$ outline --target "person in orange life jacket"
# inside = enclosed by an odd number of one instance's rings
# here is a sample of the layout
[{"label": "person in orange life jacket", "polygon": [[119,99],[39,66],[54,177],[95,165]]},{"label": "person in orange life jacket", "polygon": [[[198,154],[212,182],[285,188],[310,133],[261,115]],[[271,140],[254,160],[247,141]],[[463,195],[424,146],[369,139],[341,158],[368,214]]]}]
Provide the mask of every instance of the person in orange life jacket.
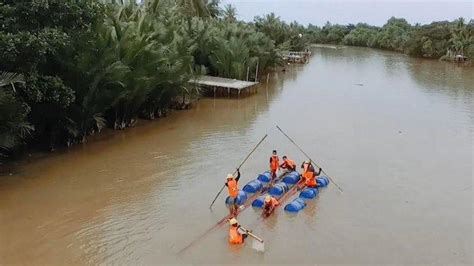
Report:
[{"label": "person in orange life jacket", "polygon": [[280,166],[280,168],[286,169],[290,171],[296,171],[296,163],[292,160],[287,158],[287,156],[286,155],[282,157],[283,161],[283,162]]},{"label": "person in orange life jacket", "polygon": [[233,218],[229,220],[230,225],[229,232],[229,243],[232,244],[243,244],[248,235],[247,232],[247,231],[242,230],[240,224],[239,226],[239,222],[234,218]]},{"label": "person in orange life jacket", "polygon": [[303,170],[301,175],[305,178],[305,185],[309,187],[313,187],[313,188],[317,187],[316,176],[319,176],[322,170],[322,168],[319,168],[319,172],[315,174],[315,170],[310,160],[306,160],[301,166],[301,167]]},{"label": "person in orange life jacket", "polygon": [[235,177],[231,174],[227,174],[227,181],[224,185],[228,188],[229,198],[229,210],[231,215],[236,215],[238,207],[237,203],[238,191],[239,191],[238,186],[238,182],[240,178],[241,174],[239,169],[237,169],[237,177]]},{"label": "person in orange life jacket", "polygon": [[273,197],[269,195],[268,194],[265,198],[263,212],[264,216],[269,216],[279,204],[278,200]]},{"label": "person in orange life jacket", "polygon": [[272,176],[272,179],[276,177],[278,175],[276,174],[279,168],[279,158],[276,150],[273,150],[272,155],[270,158],[270,168]]}]

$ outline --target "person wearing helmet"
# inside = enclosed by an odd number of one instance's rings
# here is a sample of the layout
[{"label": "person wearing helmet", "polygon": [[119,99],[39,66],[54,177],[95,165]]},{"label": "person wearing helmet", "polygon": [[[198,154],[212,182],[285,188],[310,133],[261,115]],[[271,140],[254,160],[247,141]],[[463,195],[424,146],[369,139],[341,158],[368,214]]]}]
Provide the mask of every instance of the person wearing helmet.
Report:
[{"label": "person wearing helmet", "polygon": [[230,227],[229,230],[229,243],[232,244],[243,244],[248,235],[247,232],[247,231],[242,230],[242,229],[237,219],[233,218],[229,220]]},{"label": "person wearing helmet", "polygon": [[306,160],[301,166],[301,167],[303,170],[301,174],[305,180],[305,185],[309,187],[313,187],[313,188],[317,187],[316,176],[319,176],[322,170],[322,168],[319,168],[319,172],[317,173],[316,173],[311,161],[310,160]]},{"label": "person wearing helmet", "polygon": [[273,150],[272,155],[270,158],[270,168],[272,176],[272,180],[273,179],[277,177],[277,172],[279,168],[279,158],[276,150]]},{"label": "person wearing helmet", "polygon": [[289,159],[286,155],[282,157],[283,161],[283,162],[280,166],[280,168],[289,170],[290,171],[296,171],[296,164],[293,160]]},{"label": "person wearing helmet", "polygon": [[271,196],[272,195],[267,195],[265,198],[263,210],[263,215],[266,217],[270,215],[279,204],[278,200]]},{"label": "person wearing helmet", "polygon": [[238,191],[239,191],[238,186],[238,182],[240,178],[241,174],[239,169],[237,169],[237,177],[235,177],[231,174],[227,174],[227,180],[225,184],[225,185],[228,189],[229,199],[228,205],[229,203],[229,210],[231,215],[236,215],[237,213],[238,207],[237,202],[237,198],[239,194]]}]

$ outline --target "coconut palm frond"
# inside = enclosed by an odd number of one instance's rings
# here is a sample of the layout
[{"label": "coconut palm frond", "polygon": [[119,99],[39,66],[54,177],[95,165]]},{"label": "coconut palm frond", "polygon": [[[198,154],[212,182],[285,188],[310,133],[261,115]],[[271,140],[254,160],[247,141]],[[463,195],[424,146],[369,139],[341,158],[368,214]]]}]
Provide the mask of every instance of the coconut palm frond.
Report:
[{"label": "coconut palm frond", "polygon": [[21,74],[14,73],[10,72],[0,72],[0,87],[1,87],[14,84],[15,83],[25,83],[24,76]]}]

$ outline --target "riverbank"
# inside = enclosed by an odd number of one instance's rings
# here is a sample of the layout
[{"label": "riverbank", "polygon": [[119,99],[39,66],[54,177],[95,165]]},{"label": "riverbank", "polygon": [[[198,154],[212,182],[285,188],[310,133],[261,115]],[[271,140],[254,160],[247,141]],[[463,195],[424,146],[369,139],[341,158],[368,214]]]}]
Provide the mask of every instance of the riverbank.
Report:
[{"label": "riverbank", "polygon": [[[63,1],[54,0],[36,5],[28,5],[13,1],[1,6],[6,20],[19,23],[7,23],[0,30],[0,47],[9,47],[8,51],[15,51],[1,54],[0,69],[2,90],[0,90],[0,109],[6,114],[0,118],[0,156],[4,157],[19,151],[26,146],[48,150],[86,141],[88,137],[106,128],[122,129],[133,126],[139,118],[151,119],[158,117],[171,106],[177,97],[197,95],[195,88],[189,84],[189,80],[204,74],[226,78],[252,80],[260,73],[279,65],[281,60],[280,49],[299,50],[306,46],[306,41],[292,38],[291,34],[303,32],[303,28],[281,21],[277,23],[266,21],[256,24],[236,20],[235,12],[225,12],[219,6],[219,1],[167,1],[149,0],[145,5],[126,0],[124,4],[95,1],[75,2],[66,5]],[[269,32],[264,31],[270,24],[286,31],[277,42]],[[31,22],[30,17],[42,18]],[[30,42],[23,42],[26,37]],[[54,21],[51,17],[60,18]]]},{"label": "riverbank", "polygon": [[[152,119],[136,119],[133,124],[120,130],[109,128],[105,128],[88,136],[86,141],[79,143],[72,143],[69,145],[60,146],[53,150],[48,151],[37,149],[23,149],[15,155],[0,161],[0,178],[3,176],[10,176],[15,175],[18,165],[25,163],[29,163],[46,158],[49,156],[60,156],[82,149],[87,145],[91,145],[108,140],[108,139],[119,138],[125,134],[130,129],[147,127],[165,120],[173,119],[176,115],[181,116],[181,113],[188,113],[194,108],[199,105],[199,101],[212,98],[199,95],[199,96],[191,98],[186,97],[184,106],[179,96],[169,105],[173,107],[159,112],[161,113]],[[257,85],[259,89],[263,89],[267,88],[268,82],[272,82],[270,77],[282,72],[284,69],[291,72],[292,65],[297,68],[304,65],[298,64],[293,64],[282,67],[275,67],[261,73],[259,77],[261,83]],[[225,97],[213,98],[218,100],[237,99],[237,97]],[[238,99],[244,99],[247,97],[239,97]],[[255,97],[255,95],[249,95],[248,97]]]}]

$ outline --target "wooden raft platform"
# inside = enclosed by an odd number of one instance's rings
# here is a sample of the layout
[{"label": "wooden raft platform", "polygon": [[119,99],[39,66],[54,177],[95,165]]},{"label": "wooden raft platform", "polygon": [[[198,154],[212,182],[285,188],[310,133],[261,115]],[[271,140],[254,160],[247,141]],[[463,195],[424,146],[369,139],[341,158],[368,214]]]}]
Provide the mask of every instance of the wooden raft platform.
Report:
[{"label": "wooden raft platform", "polygon": [[204,89],[204,94],[209,96],[212,95],[215,97],[218,96],[230,96],[232,95],[240,97],[241,93],[245,94],[249,94],[257,91],[256,84],[257,86],[258,82],[254,82],[232,79],[210,76],[205,75],[200,77],[196,79],[191,79],[189,82],[194,84]]}]

